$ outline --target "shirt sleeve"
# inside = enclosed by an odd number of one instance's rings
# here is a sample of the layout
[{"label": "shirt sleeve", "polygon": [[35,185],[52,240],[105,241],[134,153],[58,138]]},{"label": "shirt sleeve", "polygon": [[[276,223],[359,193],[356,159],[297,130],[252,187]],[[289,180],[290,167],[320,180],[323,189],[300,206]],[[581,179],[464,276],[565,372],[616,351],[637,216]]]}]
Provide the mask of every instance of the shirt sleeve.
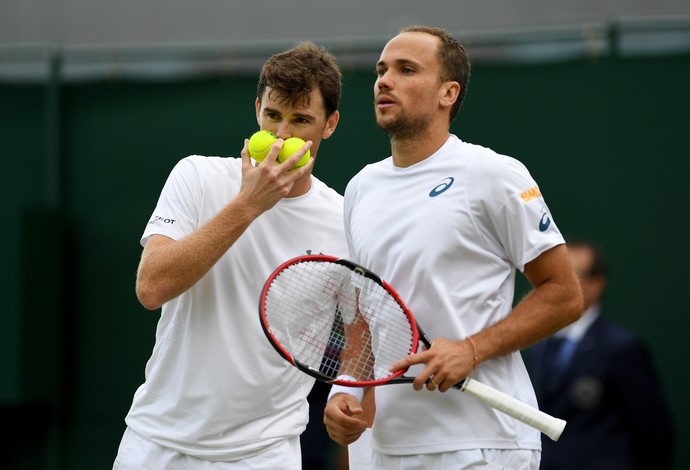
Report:
[{"label": "shirt sleeve", "polygon": [[171,172],[164,186],[152,215],[145,229],[140,242],[144,246],[152,235],[159,234],[177,240],[196,230],[199,225],[199,207],[202,194],[200,180],[193,157],[188,157],[179,161]]},{"label": "shirt sleeve", "polygon": [[486,229],[489,235],[502,250],[506,256],[517,269],[524,272],[524,266],[544,252],[564,242],[563,236],[557,226],[536,181],[532,177],[524,165],[513,158],[495,155],[496,165],[491,165],[490,175],[483,175],[489,183],[486,187],[484,202],[489,223]]}]

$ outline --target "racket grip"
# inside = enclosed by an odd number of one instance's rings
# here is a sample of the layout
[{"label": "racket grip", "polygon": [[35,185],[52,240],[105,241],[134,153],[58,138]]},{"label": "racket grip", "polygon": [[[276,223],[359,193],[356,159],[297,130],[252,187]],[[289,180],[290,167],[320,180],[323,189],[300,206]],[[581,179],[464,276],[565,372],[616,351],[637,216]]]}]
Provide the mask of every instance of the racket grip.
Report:
[{"label": "racket grip", "polygon": [[566,425],[566,421],[549,415],[531,406],[489,386],[468,377],[461,385],[460,390],[480,400],[489,406],[502,412],[540,431],[556,442],[561,435]]}]

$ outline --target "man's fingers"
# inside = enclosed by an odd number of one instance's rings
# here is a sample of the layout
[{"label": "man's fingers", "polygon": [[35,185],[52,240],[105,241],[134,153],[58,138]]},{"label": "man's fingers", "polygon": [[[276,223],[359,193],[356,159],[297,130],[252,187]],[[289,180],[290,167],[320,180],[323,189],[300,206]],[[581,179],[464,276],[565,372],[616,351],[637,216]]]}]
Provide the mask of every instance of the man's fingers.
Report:
[{"label": "man's fingers", "polygon": [[421,363],[423,358],[419,357],[422,354],[412,354],[392,364],[389,369],[392,372],[396,372],[400,370],[405,370],[411,366],[417,364]]}]

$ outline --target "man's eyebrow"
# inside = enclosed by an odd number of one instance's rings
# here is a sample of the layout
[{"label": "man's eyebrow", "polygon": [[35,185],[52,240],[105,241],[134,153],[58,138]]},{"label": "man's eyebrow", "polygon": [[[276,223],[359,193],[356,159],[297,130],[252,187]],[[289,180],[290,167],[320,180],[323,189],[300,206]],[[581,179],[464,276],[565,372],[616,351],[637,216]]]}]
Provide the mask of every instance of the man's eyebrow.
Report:
[{"label": "man's eyebrow", "polygon": [[[412,59],[400,58],[399,58],[392,61],[392,64],[400,66],[401,65],[411,65],[419,67],[422,65],[420,63]],[[381,60],[377,62],[376,67],[384,66],[388,66],[390,65],[386,62],[387,61]]]},{"label": "man's eyebrow", "polygon": [[[313,119],[316,117],[313,115],[308,113],[300,112],[295,112],[294,111],[293,116],[300,118],[309,119]],[[265,106],[263,112],[266,113],[273,113],[278,114],[282,116],[284,113],[277,109],[273,108],[269,106]]]}]

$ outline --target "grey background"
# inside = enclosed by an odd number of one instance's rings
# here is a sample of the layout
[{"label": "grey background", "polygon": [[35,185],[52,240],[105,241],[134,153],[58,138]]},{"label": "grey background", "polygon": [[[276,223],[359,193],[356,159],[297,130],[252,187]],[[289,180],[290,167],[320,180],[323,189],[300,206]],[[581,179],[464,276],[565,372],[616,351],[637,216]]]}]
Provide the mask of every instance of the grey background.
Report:
[{"label": "grey background", "polygon": [[609,22],[624,18],[655,18],[690,14],[690,2],[679,0],[582,0],[532,0],[436,1],[346,0],[338,2],[313,0],[191,0],[101,1],[79,0],[3,0],[0,9],[0,44],[59,44],[65,46],[116,46],[280,40],[309,37],[315,39],[377,37],[389,35],[403,25],[414,23],[430,24],[467,33],[551,26]]}]

